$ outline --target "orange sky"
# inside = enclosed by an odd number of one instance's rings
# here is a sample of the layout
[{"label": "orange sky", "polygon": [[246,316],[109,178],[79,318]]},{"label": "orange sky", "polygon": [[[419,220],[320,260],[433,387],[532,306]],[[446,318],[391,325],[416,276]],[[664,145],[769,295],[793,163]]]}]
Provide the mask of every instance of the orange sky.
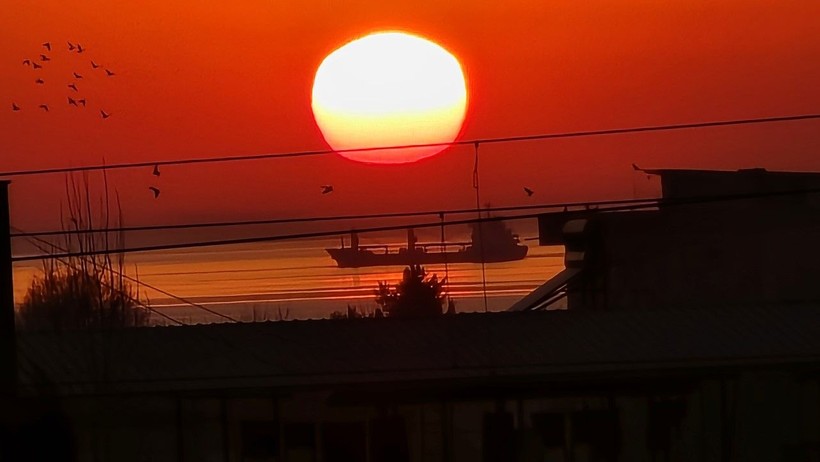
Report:
[{"label": "orange sky", "polygon": [[[471,101],[463,137],[474,138],[820,112],[820,2],[807,0],[641,1],[405,1],[244,1],[240,2],[83,0],[76,2],[6,0],[0,21],[2,89],[0,93],[0,170],[153,160],[314,149],[326,147],[310,112],[310,90],[315,69],[327,54],[348,41],[376,30],[404,30],[434,40],[459,57],[467,76]],[[299,159],[164,168],[159,180],[148,169],[113,173],[108,179],[121,195],[127,223],[141,224],[469,207],[473,204],[471,151],[457,148],[413,165],[371,166],[332,156]],[[692,132],[575,139],[482,147],[482,196],[494,206],[632,196],[637,180],[629,165],[634,162],[646,167],[820,169],[820,122],[734,127]],[[12,221],[28,229],[55,228],[64,185],[62,176],[15,179],[12,188]],[[90,106],[83,111],[65,104],[72,70],[85,76],[77,84]],[[37,58],[46,39],[55,45],[50,64],[38,72],[20,64],[24,58]],[[90,68],[91,59],[116,72],[111,79]],[[84,45],[84,55],[68,54],[66,40]],[[159,200],[150,198],[149,184],[163,189]],[[334,184],[334,194],[320,195],[321,184]],[[47,115],[35,107],[46,101],[52,109]],[[537,194],[527,199],[521,186],[533,188]],[[99,117],[100,107],[113,115],[105,121]],[[38,75],[47,82],[41,87],[33,83]],[[12,102],[24,108],[12,113]]]}]

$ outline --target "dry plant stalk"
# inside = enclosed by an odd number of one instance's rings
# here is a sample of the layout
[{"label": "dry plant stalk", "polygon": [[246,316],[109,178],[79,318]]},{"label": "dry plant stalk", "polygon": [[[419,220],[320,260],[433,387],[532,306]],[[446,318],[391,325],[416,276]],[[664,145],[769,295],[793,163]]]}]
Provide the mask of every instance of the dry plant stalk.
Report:
[{"label": "dry plant stalk", "polygon": [[[125,278],[125,255],[117,250],[125,247],[125,237],[122,231],[110,232],[111,207],[107,177],[104,176],[104,195],[100,200],[98,217],[95,223],[88,177],[84,175],[79,185],[73,176],[66,178],[65,187],[67,199],[66,218],[62,205],[60,215],[63,230],[72,232],[64,234],[62,246],[51,244],[50,252],[60,251],[73,253],[104,252],[100,254],[43,260],[43,275],[35,278],[28,290],[19,311],[19,317],[23,328],[33,330],[68,330],[90,328],[115,328],[147,325],[151,314],[138,299],[139,294]],[[116,226],[122,227],[122,210],[118,194],[116,194]]]}]

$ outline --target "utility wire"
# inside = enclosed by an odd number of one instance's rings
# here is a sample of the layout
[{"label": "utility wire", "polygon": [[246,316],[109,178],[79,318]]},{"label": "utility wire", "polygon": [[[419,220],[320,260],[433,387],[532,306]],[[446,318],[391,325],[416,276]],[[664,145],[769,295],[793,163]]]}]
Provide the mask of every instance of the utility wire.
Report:
[{"label": "utility wire", "polygon": [[[101,228],[93,230],[74,229],[11,233],[11,237],[18,238],[23,237],[86,234],[113,232],[136,232],[166,230],[219,227],[229,227],[310,222],[334,221],[416,217],[467,214],[475,213],[476,208],[436,211],[399,212],[371,214],[324,216],[302,217],[237,221],[203,222],[197,223],[153,225],[108,228]],[[571,207],[611,206],[611,205],[641,203],[653,201],[655,199],[623,199],[605,201],[554,203],[517,206],[495,207],[483,208],[487,213]]]},{"label": "utility wire", "polygon": [[[169,292],[111,268],[110,270],[114,275],[122,277],[133,283],[143,286],[183,303],[202,310],[208,313],[235,323],[241,322],[232,317],[208,308],[204,306],[175,295]],[[172,320],[181,325],[185,324],[176,320],[149,307],[138,300],[134,299],[140,304],[151,311]],[[68,250],[62,249],[65,252],[64,257],[54,256],[57,260],[65,264],[71,265],[71,263],[65,261],[65,258],[74,257]],[[30,242],[33,239],[50,246],[57,247],[53,244],[38,237],[29,238]],[[116,253],[121,253],[117,250],[102,252],[107,254]],[[35,243],[34,245],[38,247],[41,251],[47,252],[49,251],[39,246]],[[91,259],[93,265],[98,266],[98,263]],[[88,254],[82,256],[92,256],[87,252],[84,253]]]},{"label": "utility wire", "polygon": [[[405,230],[409,227],[422,228],[441,225],[440,221],[435,223],[405,224],[390,226],[374,227],[349,230],[351,229],[292,234],[206,241],[148,246],[134,247],[115,251],[119,253],[129,253],[157,251],[229,245],[234,245],[297,239],[304,239],[345,235],[351,232],[375,232]],[[104,250],[51,255],[25,256],[12,258],[14,262],[37,260],[51,258],[99,255],[108,252]],[[476,219],[463,220],[446,222],[445,225],[455,225],[477,223]],[[519,217],[500,217],[492,220],[505,219],[513,219]],[[521,218],[533,217],[538,215],[526,215]]]},{"label": "utility wire", "polygon": [[803,114],[787,116],[727,120],[677,124],[629,127],[622,128],[552,133],[464,140],[457,140],[452,142],[426,143],[344,149],[337,150],[327,149],[229,156],[149,161],[103,164],[74,167],[62,167],[0,172],[0,177],[8,177],[108,170],[156,167],[163,166],[262,160],[328,155],[334,153],[366,152],[390,149],[410,149],[424,147],[440,147],[466,145],[520,142],[551,139],[569,138],[678,130],[757,124],[773,123],[820,119],[820,114]]},{"label": "utility wire", "polygon": [[[155,309],[144,303],[137,298],[125,293],[121,293],[139,306],[178,325],[186,325],[185,323]],[[49,250],[45,246],[56,247],[54,244],[44,240],[34,237],[28,239],[32,244],[43,252],[48,252]],[[56,258],[59,262],[76,269],[78,268],[69,261],[63,258]],[[116,291],[117,288],[101,280],[100,283],[104,286]],[[95,266],[99,266],[95,261],[91,260],[91,263]],[[119,273],[112,269],[112,272],[117,275],[121,275]]]},{"label": "utility wire", "polygon": [[[241,238],[135,247],[120,249],[113,251],[104,250],[15,257],[11,261],[18,262],[47,259],[90,256],[111,253],[131,253],[207,247],[270,242],[288,240],[327,237],[343,235],[353,232],[378,232],[404,230],[409,227],[418,228],[425,228],[442,226],[440,221],[365,228],[350,230],[338,230]],[[804,189],[799,190],[723,195],[713,195],[685,198],[649,200],[642,203],[615,206],[604,208],[588,208],[584,210],[573,210],[568,213],[594,213],[645,209],[663,207],[682,206],[705,203],[792,195],[820,193],[820,189]],[[536,218],[545,213],[535,213],[531,214],[511,215],[449,221],[444,225],[459,225],[498,221]],[[558,214],[568,212],[552,212]]]},{"label": "utility wire", "polygon": [[[203,309],[208,312],[223,317],[227,316],[212,311],[199,305],[175,296],[155,287],[149,285],[136,280],[112,269],[113,273],[124,277],[139,284],[153,289],[196,307]],[[155,314],[181,326],[191,326],[154,308],[134,297],[128,296],[131,300],[140,306]],[[228,346],[238,351],[238,348],[236,344],[223,336],[219,336],[209,335],[205,330],[196,330],[210,341],[221,341]],[[265,358],[259,355],[257,351],[245,349],[244,353],[269,366],[278,367],[278,365],[272,363]],[[57,246],[45,240],[34,237],[29,240],[43,251],[47,252],[48,250],[40,246],[34,241],[38,241],[53,248]],[[65,260],[61,258],[57,258],[58,261],[71,267],[77,269],[77,266],[69,260]],[[117,290],[109,284],[101,281],[104,286]],[[91,263],[96,266],[100,265],[92,259],[90,259]],[[123,383],[116,381],[107,381],[104,383]],[[35,362],[31,361],[32,366],[38,367]],[[251,331],[251,335],[258,335]]]},{"label": "utility wire", "polygon": [[[192,307],[199,309],[223,319],[236,323],[240,322],[238,319],[208,308],[202,305],[171,293],[165,290],[144,282],[145,281],[139,281],[127,275],[123,274],[123,277],[131,281],[139,284]],[[119,274],[116,270],[114,274]]]}]

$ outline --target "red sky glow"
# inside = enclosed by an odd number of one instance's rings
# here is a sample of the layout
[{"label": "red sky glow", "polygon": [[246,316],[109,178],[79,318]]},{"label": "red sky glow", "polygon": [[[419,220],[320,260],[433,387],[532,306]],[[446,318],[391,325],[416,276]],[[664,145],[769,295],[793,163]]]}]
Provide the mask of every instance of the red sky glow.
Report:
[{"label": "red sky glow", "polygon": [[[343,44],[376,30],[402,30],[431,39],[457,56],[469,82],[470,103],[461,136],[466,139],[820,112],[820,27],[820,2],[789,0],[543,2],[409,1],[403,2],[339,1],[290,2],[88,1],[74,2],[8,0],[1,19],[0,170],[24,169],[294,151],[328,148],[310,110],[313,78],[322,59]],[[473,203],[471,148],[454,146],[440,155],[402,166],[365,165],[335,155],[238,163],[169,166],[155,179],[150,168],[112,172],[108,180],[120,193],[127,223],[143,224],[470,207]],[[493,145],[481,147],[482,198],[496,206],[631,197],[637,181],[630,164],[656,168],[763,168],[785,170],[820,170],[818,121]],[[12,184],[12,222],[21,228],[42,229],[58,227],[59,205],[64,196],[64,176],[17,177]],[[53,44],[52,59],[37,71],[21,63],[24,59],[38,60],[46,40]],[[87,99],[86,108],[68,105],[67,97]],[[68,52],[67,41],[83,45],[84,53]],[[151,198],[150,184],[163,189],[160,199]],[[323,184],[333,184],[334,194],[320,194]],[[537,191],[530,199],[523,194],[522,185]],[[100,183],[99,174],[90,174],[91,183]],[[112,115],[103,121],[100,109]],[[48,114],[37,106],[48,103]]]}]

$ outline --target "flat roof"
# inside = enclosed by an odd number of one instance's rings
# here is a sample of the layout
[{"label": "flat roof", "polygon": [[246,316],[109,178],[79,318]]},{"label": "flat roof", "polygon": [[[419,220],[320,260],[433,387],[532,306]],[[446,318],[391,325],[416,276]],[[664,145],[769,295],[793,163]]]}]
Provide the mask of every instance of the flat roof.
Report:
[{"label": "flat roof", "polygon": [[18,334],[21,393],[84,394],[88,393],[161,392],[266,387],[305,387],[387,382],[411,382],[542,377],[560,378],[563,374],[640,373],[694,367],[724,367],[728,365],[804,363],[820,365],[820,306],[768,308],[754,307],[713,310],[580,311],[515,312],[463,314],[430,318],[290,321],[124,329],[108,331]]}]

